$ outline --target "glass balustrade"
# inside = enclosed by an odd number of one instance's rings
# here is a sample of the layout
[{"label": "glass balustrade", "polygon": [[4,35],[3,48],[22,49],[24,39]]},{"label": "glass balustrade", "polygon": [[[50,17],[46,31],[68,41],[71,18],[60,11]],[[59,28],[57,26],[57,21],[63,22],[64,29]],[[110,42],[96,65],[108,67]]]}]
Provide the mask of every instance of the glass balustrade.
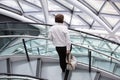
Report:
[{"label": "glass balustrade", "polygon": [[[30,56],[31,55],[56,55],[56,52],[54,46],[53,47],[52,42],[46,39],[40,39],[28,38],[24,38],[25,40],[25,45],[26,43],[27,50]],[[16,40],[16,44],[12,44],[4,49],[5,50],[1,51],[1,55],[9,55],[20,54],[24,54],[25,53],[25,49],[22,41],[23,38],[20,38],[19,37],[18,42]]]},{"label": "glass balustrade", "polygon": [[78,44],[84,45],[85,46],[89,46],[87,47],[91,48],[95,50],[99,50],[97,51],[103,52],[103,53],[108,55],[119,59],[120,57],[120,53],[119,55],[120,49],[120,44],[118,43],[113,42],[105,39],[102,39],[99,37],[94,36],[89,34],[83,33],[79,32],[81,31],[77,32],[72,30],[70,30],[70,34],[72,42]]},{"label": "glass balustrade", "polygon": [[[0,23],[0,36],[13,35],[29,35],[36,36],[40,35],[41,36],[45,36],[46,34],[46,26],[45,25],[41,25],[33,23],[29,23],[28,25],[28,23],[16,22],[2,22],[4,23]],[[13,40],[17,39],[15,37],[11,38],[7,37],[9,38],[0,38],[0,49],[2,50],[3,49],[13,42],[15,41]]]},{"label": "glass balustrade", "polygon": [[[89,64],[89,49],[91,52],[91,63],[92,67],[93,67],[104,70],[116,75],[120,76],[120,60],[116,58],[110,56],[106,54],[104,54],[104,53],[97,50],[92,49],[88,47],[81,45],[79,45],[73,44],[73,51],[72,51],[73,55],[75,55],[78,61],[85,64]],[[78,52],[76,49],[80,50]],[[76,55],[76,52],[77,51],[78,55],[77,53],[77,55]],[[76,50],[75,52],[74,50]]]},{"label": "glass balustrade", "polygon": [[[73,43],[89,46],[89,47],[94,49],[97,50],[98,50],[108,55],[112,56],[116,58],[120,58],[120,53],[119,55],[120,49],[119,44],[120,46],[120,44],[113,41],[110,41],[99,37],[94,35],[94,36],[88,33],[72,29],[69,29],[70,34],[71,38],[71,40]],[[4,23],[0,23],[0,33],[1,37],[3,35],[25,35],[38,36],[47,37],[48,31],[51,25],[42,24],[38,23],[30,23],[14,22],[2,22]],[[7,37],[9,38],[0,38],[0,46],[1,50],[3,49],[17,38],[11,38]],[[38,49],[39,51],[39,48]]]},{"label": "glass balustrade", "polygon": [[[24,24],[22,23],[18,25],[18,23],[16,24],[10,23],[5,24],[7,25],[3,24],[5,25],[2,24],[2,26],[6,26],[8,27],[7,31],[14,31],[15,34],[11,33],[10,32],[11,37],[7,34],[1,34],[0,40],[4,38],[4,44],[1,45],[3,46],[8,42],[6,41],[10,41],[9,45],[6,46],[0,50],[0,55],[6,55],[25,54],[25,49],[23,44],[22,39],[25,39],[25,42],[27,49],[29,55],[38,55],[53,56],[57,57],[57,54],[53,45],[52,46],[52,42],[47,39],[48,30],[50,27],[50,26],[43,25],[37,24],[30,23],[32,24],[24,23]],[[89,61],[88,56],[88,49],[91,49],[92,57],[91,56],[92,62],[92,66],[103,69],[112,73],[115,74],[119,75],[120,66],[119,63],[120,65],[119,59],[120,61],[120,53],[119,55],[120,50],[119,43],[118,44],[114,42],[98,37],[88,34],[78,31],[70,29],[69,31],[70,33],[71,40],[73,44],[78,44],[81,46],[73,45],[72,53],[76,56],[77,56],[78,61],[82,62],[83,63],[88,64]],[[34,30],[36,33],[36,31],[40,34],[33,35],[32,36],[32,32],[34,34]],[[29,27],[36,26],[37,28],[38,29],[34,29],[36,30]],[[21,25],[23,29],[17,28],[20,27],[21,27]],[[24,29],[24,26],[28,27]],[[23,33],[21,33],[21,30],[23,30]],[[15,35],[20,35],[18,36],[13,36]],[[4,27],[3,29],[0,30],[4,30]],[[103,66],[101,65],[102,63],[103,65]],[[30,31],[29,28],[31,29]],[[8,26],[9,24],[9,28]],[[21,34],[21,38],[20,36]],[[13,39],[14,37],[14,41]],[[24,36],[25,35],[27,36]],[[6,36],[8,37],[5,37]],[[34,38],[35,37],[37,38]],[[103,54],[100,54],[101,53]],[[111,57],[113,58],[110,58]]]},{"label": "glass balustrade", "polygon": [[[89,47],[90,46],[83,45],[85,46],[78,44],[73,44],[72,48],[73,46],[73,48],[71,53],[76,56],[78,61],[85,64],[89,64],[89,57],[88,57],[89,55],[88,50],[90,50],[92,55],[91,58],[91,65],[94,67],[105,70],[106,71],[110,72],[116,75],[119,75],[120,77],[119,71],[120,73],[119,69],[120,71],[120,60],[110,56],[106,54],[104,54],[104,53]],[[42,39],[44,38],[39,39],[33,38],[24,38],[25,40],[25,42],[27,49],[29,55],[38,55],[51,56],[58,57],[54,47],[51,42],[52,41],[50,41],[47,39]],[[1,51],[1,55],[16,55],[14,54],[18,55],[17,54],[21,55],[19,54],[23,55],[24,54],[25,56],[25,49],[23,44],[22,39],[19,39],[19,43],[12,45],[7,48],[2,52]]]}]

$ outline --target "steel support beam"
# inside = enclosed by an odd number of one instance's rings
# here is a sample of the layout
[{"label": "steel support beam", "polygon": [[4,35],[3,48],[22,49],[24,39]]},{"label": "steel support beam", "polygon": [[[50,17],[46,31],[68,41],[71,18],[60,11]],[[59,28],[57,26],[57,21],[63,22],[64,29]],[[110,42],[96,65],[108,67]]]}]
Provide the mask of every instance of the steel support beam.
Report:
[{"label": "steel support beam", "polygon": [[105,30],[109,33],[113,32],[112,31],[100,18],[100,17],[95,14],[85,6],[81,3],[79,1],[73,0],[66,0],[67,2],[74,6],[83,11],[91,17],[101,25],[103,26]]}]

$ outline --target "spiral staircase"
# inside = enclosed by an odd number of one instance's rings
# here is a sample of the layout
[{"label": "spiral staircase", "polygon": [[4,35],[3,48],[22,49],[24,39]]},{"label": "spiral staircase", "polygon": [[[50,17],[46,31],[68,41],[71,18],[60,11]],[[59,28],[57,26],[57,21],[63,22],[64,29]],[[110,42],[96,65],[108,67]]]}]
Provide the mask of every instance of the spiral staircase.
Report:
[{"label": "spiral staircase", "polygon": [[39,36],[30,35],[26,34],[22,35],[21,34],[7,35],[1,35],[0,38],[3,39],[3,37],[5,42],[6,38],[8,43],[5,47],[2,43],[0,53],[0,80],[120,80],[120,68],[119,49],[119,43],[112,42],[112,41],[101,38],[94,35],[90,35],[90,34],[70,29],[70,34],[73,48],[71,53],[77,58],[78,62],[75,70],[62,73],[62,72],[59,65],[59,59],[54,47],[52,44],[52,42],[48,40],[46,36],[46,32],[45,32],[47,28],[44,28],[47,25],[42,25]]}]

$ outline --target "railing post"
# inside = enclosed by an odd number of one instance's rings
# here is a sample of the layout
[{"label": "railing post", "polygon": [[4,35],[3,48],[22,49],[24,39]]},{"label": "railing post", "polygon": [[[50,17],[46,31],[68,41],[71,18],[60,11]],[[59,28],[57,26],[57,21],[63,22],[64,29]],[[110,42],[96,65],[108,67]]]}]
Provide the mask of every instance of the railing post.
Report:
[{"label": "railing post", "polygon": [[25,51],[28,63],[30,60],[27,50],[26,46],[25,41],[26,40],[22,39]]},{"label": "railing post", "polygon": [[88,52],[89,62],[89,72],[91,72],[91,52],[88,48]]},{"label": "railing post", "polygon": [[37,49],[38,53],[38,55],[40,55],[40,51],[38,47]]},{"label": "railing post", "polygon": [[8,58],[6,59],[7,63],[6,66],[7,64],[7,73],[11,73],[11,69],[10,58]]},{"label": "railing post", "polygon": [[[112,63],[112,58],[110,58],[110,63]],[[115,53],[112,51],[111,54],[111,56]]]}]

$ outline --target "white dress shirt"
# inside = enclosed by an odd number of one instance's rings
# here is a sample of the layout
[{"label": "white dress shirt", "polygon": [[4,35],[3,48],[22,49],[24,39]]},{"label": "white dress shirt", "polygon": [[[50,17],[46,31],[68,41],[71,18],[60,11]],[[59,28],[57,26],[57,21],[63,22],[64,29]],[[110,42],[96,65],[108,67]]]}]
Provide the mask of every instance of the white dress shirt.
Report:
[{"label": "white dress shirt", "polygon": [[69,49],[70,51],[71,43],[70,38],[67,26],[63,25],[65,24],[60,23],[56,23],[55,25],[50,28],[48,36],[49,39],[52,40],[53,44],[57,47],[62,47],[66,46],[68,51]]}]

